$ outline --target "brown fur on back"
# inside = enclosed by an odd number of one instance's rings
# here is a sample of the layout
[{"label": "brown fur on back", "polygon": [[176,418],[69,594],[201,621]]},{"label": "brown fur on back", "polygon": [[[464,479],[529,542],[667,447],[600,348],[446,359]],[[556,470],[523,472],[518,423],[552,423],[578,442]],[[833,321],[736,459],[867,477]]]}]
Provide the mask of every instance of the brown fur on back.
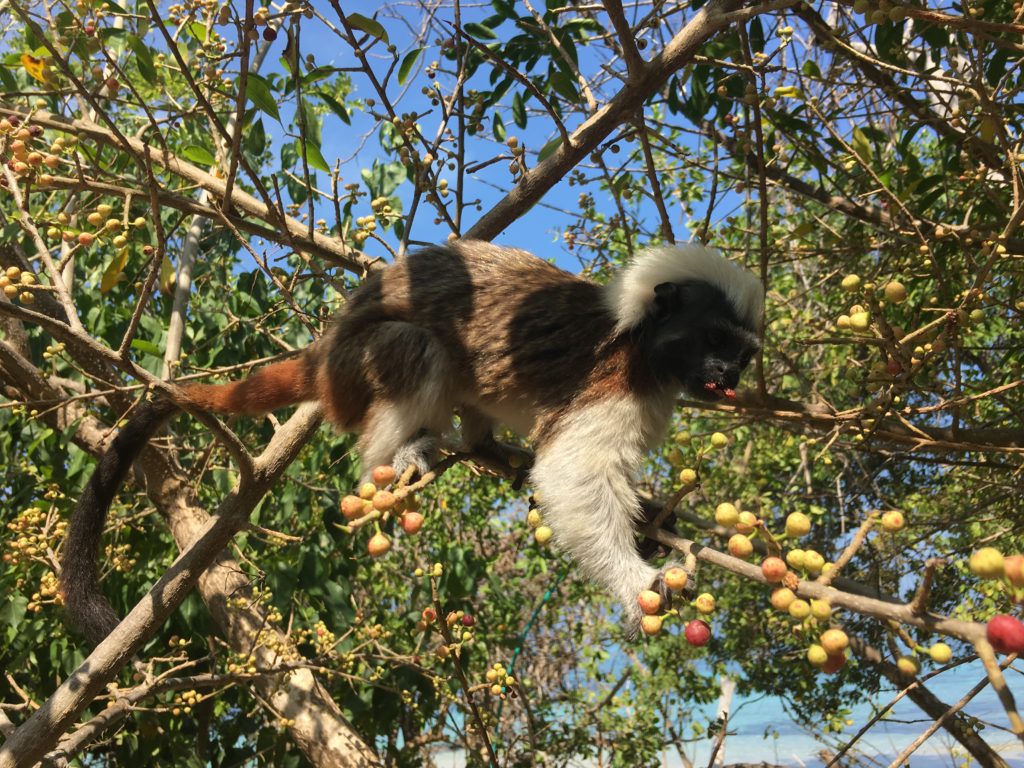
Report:
[{"label": "brown fur on back", "polygon": [[[557,268],[527,252],[476,241],[460,241],[414,253],[372,276],[355,292],[324,341],[318,380],[329,418],[346,429],[359,429],[367,407],[378,399],[395,400],[414,390],[431,363],[410,352],[413,348],[443,359],[442,364],[454,372],[453,406],[474,405],[490,412],[528,413],[548,422],[575,400],[600,398],[629,386],[640,392],[646,388],[646,367],[638,355],[635,340],[615,333],[615,320],[601,299],[602,287]],[[378,341],[379,329],[389,323],[410,329],[402,356]]]},{"label": "brown fur on back", "polygon": [[416,252],[368,278],[353,294],[324,339],[301,356],[263,368],[248,379],[223,385],[192,385],[184,388],[188,403],[206,410],[256,415],[304,400],[321,400],[328,420],[346,430],[363,430],[373,403],[409,400],[428,380],[450,376],[453,385],[438,393],[438,411],[469,404],[490,413],[527,414],[543,429],[574,403],[584,403],[629,389],[640,394],[649,387],[648,372],[635,339],[615,332],[615,320],[600,297],[603,287],[563,271],[527,252],[478,241],[461,241]]}]

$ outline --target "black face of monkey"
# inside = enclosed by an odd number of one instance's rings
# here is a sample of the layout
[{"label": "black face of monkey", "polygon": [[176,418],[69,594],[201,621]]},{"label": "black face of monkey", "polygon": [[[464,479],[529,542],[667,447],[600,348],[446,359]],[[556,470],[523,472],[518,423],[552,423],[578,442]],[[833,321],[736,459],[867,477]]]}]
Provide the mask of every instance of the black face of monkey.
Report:
[{"label": "black face of monkey", "polygon": [[700,399],[711,400],[733,397],[742,371],[746,368],[759,346],[757,333],[741,321],[732,305],[720,289],[700,280],[678,283],[663,283],[655,286],[655,310],[650,322],[650,358],[653,370],[659,375],[670,375],[691,395]]}]

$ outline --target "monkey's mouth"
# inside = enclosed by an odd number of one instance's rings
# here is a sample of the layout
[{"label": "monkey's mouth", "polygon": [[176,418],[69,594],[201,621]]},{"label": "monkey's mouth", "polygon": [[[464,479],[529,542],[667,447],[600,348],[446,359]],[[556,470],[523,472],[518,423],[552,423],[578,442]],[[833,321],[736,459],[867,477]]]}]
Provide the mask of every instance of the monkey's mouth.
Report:
[{"label": "monkey's mouth", "polygon": [[734,389],[727,387],[724,383],[711,380],[704,382],[703,388],[706,394],[712,399],[735,399],[736,393]]}]

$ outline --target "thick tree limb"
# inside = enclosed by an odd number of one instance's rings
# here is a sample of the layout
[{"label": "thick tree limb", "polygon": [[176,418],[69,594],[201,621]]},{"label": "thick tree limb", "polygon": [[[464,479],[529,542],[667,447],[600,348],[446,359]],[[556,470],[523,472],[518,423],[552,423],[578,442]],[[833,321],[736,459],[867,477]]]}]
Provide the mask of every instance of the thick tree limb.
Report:
[{"label": "thick tree limb", "polygon": [[[255,460],[252,481],[239,488],[222,503],[216,516],[211,517],[191,503],[190,487],[158,451],[148,449],[142,460],[149,493],[161,499],[179,545],[191,542],[148,594],[32,717],[19,727],[0,749],[0,768],[32,765],[55,746],[58,738],[69,729],[82,711],[197,584],[226,636],[237,650],[250,650],[254,626],[263,626],[262,617],[252,610],[226,610],[227,596],[248,585],[237,562],[225,554],[225,545],[246,523],[252,509],[283,472],[319,423],[320,415],[315,406],[306,406],[278,431],[262,455]],[[307,670],[295,670],[280,685],[268,678],[261,678],[256,685],[281,716],[295,721],[290,727],[291,734],[310,759],[319,765],[368,766],[377,764],[375,755],[355,734],[336,705]],[[82,422],[88,433],[76,432],[76,441],[91,442],[100,430],[90,418]],[[7,349],[3,357],[6,370],[15,360]],[[270,667],[276,659],[262,659],[257,650],[257,658]]]},{"label": "thick tree limb", "polygon": [[879,670],[886,679],[898,686],[906,686],[906,695],[923,711],[935,720],[973,756],[983,768],[1008,768],[1008,764],[970,725],[958,712],[966,702],[958,706],[946,704],[927,688],[921,680],[911,680],[899,670],[896,665],[884,659],[879,651],[856,637],[852,637],[850,642],[853,652]]}]

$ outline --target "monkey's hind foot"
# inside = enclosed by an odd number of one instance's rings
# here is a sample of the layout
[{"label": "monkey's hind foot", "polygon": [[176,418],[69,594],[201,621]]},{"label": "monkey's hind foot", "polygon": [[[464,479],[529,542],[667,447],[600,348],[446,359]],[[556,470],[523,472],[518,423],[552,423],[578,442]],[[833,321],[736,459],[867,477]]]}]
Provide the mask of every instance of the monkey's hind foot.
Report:
[{"label": "monkey's hind foot", "polygon": [[424,434],[405,444],[394,454],[391,464],[399,478],[404,477],[410,468],[414,468],[410,482],[420,479],[437,462],[439,441],[436,436],[429,434]]},{"label": "monkey's hind foot", "polygon": [[661,597],[664,611],[671,608],[673,596],[677,594],[685,598],[692,598],[695,592],[694,573],[678,562],[669,562],[664,565],[652,582],[650,589],[655,592]]},{"label": "monkey's hind foot", "polygon": [[670,610],[672,606],[673,593],[666,583],[664,572],[659,572],[652,582],[649,588],[660,596],[662,605],[662,611]]}]

